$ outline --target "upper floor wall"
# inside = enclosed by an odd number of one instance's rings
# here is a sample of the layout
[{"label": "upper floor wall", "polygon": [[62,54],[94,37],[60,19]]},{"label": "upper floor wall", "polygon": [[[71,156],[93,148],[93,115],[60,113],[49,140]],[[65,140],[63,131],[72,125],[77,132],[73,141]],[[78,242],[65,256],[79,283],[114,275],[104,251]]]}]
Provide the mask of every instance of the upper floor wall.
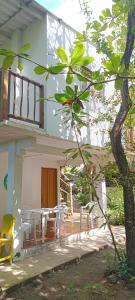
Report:
[{"label": "upper floor wall", "polygon": [[[23,70],[20,75],[30,79],[33,83],[26,80],[22,82],[21,78],[14,79],[14,75],[10,82],[10,113],[12,116],[13,108],[16,114],[20,113],[20,105],[21,107],[21,113],[25,120],[28,117],[32,119],[35,113],[35,121],[39,124],[41,115],[44,106],[44,123],[44,127],[47,133],[51,135],[67,139],[75,140],[75,135],[70,127],[66,128],[63,127],[63,115],[57,111],[62,107],[57,103],[55,103],[53,99],[49,99],[50,95],[52,97],[56,92],[61,91],[65,88],[65,75],[50,76],[48,81],[46,83],[44,76],[37,76],[33,70],[35,64],[27,60],[23,60]],[[19,52],[22,46],[26,43],[30,43],[32,49],[30,52],[32,55],[32,60],[38,64],[51,66],[57,62],[58,60],[56,53],[58,46],[63,46],[69,54],[72,49],[76,33],[70,26],[66,25],[63,21],[48,13],[46,13],[41,19],[29,24],[24,30],[16,30],[8,41],[4,43],[3,48],[9,48]],[[99,130],[100,129],[97,125],[90,128],[83,128],[82,133],[82,141],[97,146],[102,146],[104,143],[104,135]],[[91,111],[92,113],[96,113],[100,110],[99,103],[91,98],[89,103],[86,108],[87,111]],[[42,93],[40,94],[40,87],[34,83],[37,82],[41,85],[44,85],[44,89],[45,101],[40,108],[40,104],[37,100],[35,109],[35,100],[39,99]],[[91,55],[94,51],[91,45],[87,42],[87,53]],[[13,66],[13,70],[18,72],[16,62]],[[22,95],[22,86],[23,88],[23,98]],[[14,107],[15,100],[17,105]]]}]

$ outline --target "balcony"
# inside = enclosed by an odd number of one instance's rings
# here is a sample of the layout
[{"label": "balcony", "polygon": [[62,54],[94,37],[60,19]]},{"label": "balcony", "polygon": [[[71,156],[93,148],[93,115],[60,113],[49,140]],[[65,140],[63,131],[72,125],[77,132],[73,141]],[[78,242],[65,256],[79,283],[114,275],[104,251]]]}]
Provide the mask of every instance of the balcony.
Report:
[{"label": "balcony", "polygon": [[8,120],[10,119],[19,120],[24,122],[31,123],[41,128],[44,128],[44,101],[39,99],[44,99],[44,86],[39,83],[29,79],[29,78],[20,75],[10,70],[6,71],[2,69],[0,71],[0,121]]}]

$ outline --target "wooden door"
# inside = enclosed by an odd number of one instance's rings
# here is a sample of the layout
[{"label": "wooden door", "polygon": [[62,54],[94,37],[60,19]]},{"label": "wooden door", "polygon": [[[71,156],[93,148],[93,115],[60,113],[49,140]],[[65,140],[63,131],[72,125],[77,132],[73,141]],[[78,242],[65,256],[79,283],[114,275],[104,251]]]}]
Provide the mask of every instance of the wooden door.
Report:
[{"label": "wooden door", "polygon": [[51,168],[42,168],[41,175],[41,206],[42,208],[53,207],[57,205],[57,169]]}]

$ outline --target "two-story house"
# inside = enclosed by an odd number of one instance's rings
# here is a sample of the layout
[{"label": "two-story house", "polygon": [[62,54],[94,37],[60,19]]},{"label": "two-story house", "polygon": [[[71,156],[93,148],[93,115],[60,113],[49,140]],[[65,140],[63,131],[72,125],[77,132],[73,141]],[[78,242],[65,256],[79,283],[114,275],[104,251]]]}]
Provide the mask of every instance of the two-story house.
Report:
[{"label": "two-story house", "polygon": [[[59,203],[60,199],[60,167],[66,164],[66,158],[62,151],[68,148],[76,147],[76,142],[74,134],[69,128],[63,129],[62,115],[57,113],[60,107],[53,99],[46,101],[37,101],[40,97],[48,99],[56,92],[62,90],[65,85],[65,75],[51,76],[46,83],[44,76],[37,76],[33,71],[34,64],[27,60],[23,60],[23,71],[19,73],[14,63],[12,70],[6,71],[1,69],[0,74],[0,204],[1,215],[8,212],[16,216],[15,239],[14,247],[16,252],[20,251],[21,227],[21,217],[20,212],[22,208],[29,208],[52,207]],[[58,46],[64,46],[68,52],[72,49],[72,44],[75,37],[76,31],[43,7],[33,0],[14,0],[6,1],[2,0],[0,8],[0,48],[12,49],[18,52],[25,43],[31,43],[31,48],[32,60],[42,65],[52,65],[57,61],[56,50]],[[98,128],[86,128],[82,133],[82,142],[90,143],[93,156],[93,163],[97,164],[103,162],[103,154],[102,147],[103,137],[98,132]],[[101,182],[100,189],[100,194],[101,202],[105,201],[105,194],[101,192],[103,187]],[[4,187],[3,180],[8,173],[8,178],[7,191]],[[97,109],[95,101],[90,107],[93,111]],[[90,50],[90,46],[88,42],[88,53]]]}]

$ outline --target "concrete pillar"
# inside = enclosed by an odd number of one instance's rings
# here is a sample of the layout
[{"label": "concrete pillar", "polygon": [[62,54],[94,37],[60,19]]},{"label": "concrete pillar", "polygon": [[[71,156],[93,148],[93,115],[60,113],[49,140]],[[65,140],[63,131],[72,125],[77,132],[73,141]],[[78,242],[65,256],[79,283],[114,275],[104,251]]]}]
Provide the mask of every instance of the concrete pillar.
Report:
[{"label": "concrete pillar", "polygon": [[21,206],[22,186],[22,157],[21,152],[18,152],[15,143],[13,143],[9,145],[8,150],[8,177],[7,198],[7,210],[6,208],[7,213],[9,213],[13,214],[16,220],[14,236],[14,255],[18,252],[22,251],[21,250]]}]

